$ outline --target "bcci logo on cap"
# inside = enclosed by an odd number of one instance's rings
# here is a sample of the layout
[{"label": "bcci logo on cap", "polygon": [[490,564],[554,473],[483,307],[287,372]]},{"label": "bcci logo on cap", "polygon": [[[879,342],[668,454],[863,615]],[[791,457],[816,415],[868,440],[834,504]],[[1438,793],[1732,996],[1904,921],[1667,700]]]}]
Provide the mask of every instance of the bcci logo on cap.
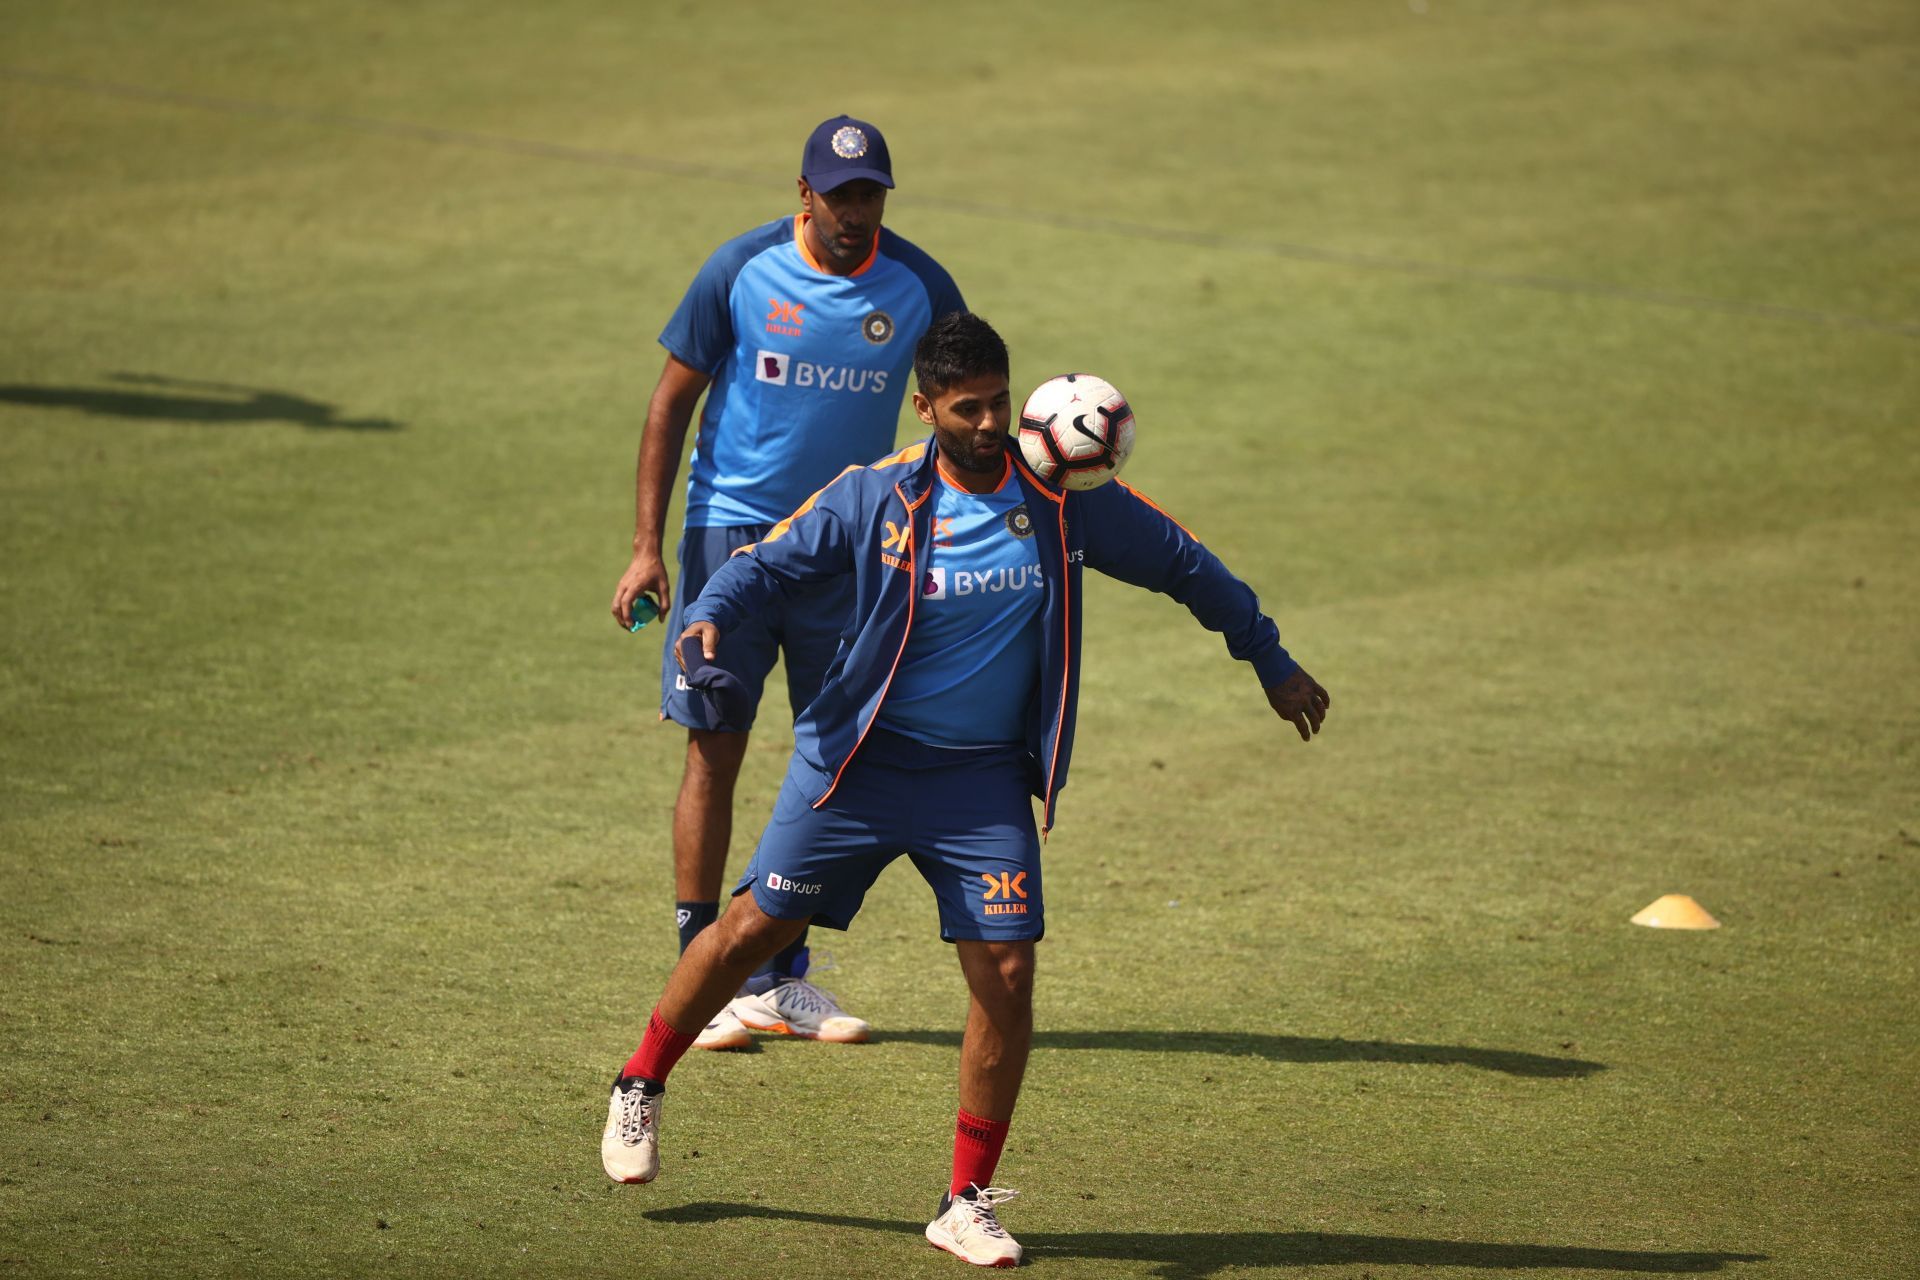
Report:
[{"label": "bcci logo on cap", "polygon": [[868,149],[868,139],[864,131],[855,126],[846,126],[836,131],[831,138],[830,146],[835,155],[843,159],[855,159],[865,155]]}]

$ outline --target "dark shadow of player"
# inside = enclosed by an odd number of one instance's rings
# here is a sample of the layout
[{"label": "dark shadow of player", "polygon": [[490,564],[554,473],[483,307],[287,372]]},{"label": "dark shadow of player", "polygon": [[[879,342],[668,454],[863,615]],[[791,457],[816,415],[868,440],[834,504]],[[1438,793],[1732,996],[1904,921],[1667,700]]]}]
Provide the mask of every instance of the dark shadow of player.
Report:
[{"label": "dark shadow of player", "polygon": [[[1252,1057],[1294,1063],[1374,1062],[1408,1065],[1461,1065],[1519,1076],[1550,1078],[1583,1078],[1607,1069],[1604,1063],[1511,1050],[1461,1046],[1292,1036],[1246,1032],[1126,1030],[1054,1030],[1034,1032],[1033,1045],[1036,1049],[1117,1050],[1148,1052],[1185,1052]],[[875,1031],[873,1043],[906,1042],[958,1047],[963,1036],[959,1030]]]},{"label": "dark shadow of player", "polygon": [[[1363,1264],[1386,1266],[1473,1268],[1479,1270],[1581,1270],[1663,1274],[1698,1274],[1722,1271],[1728,1263],[1765,1261],[1768,1255],[1701,1251],[1667,1252],[1543,1244],[1517,1244],[1301,1231],[1187,1232],[1016,1232],[1029,1262],[1053,1258],[1084,1258],[1157,1264],[1153,1274],[1163,1280],[1202,1280],[1229,1268]],[[918,1235],[924,1230],[922,1223],[786,1210],[755,1204],[704,1202],[646,1212],[643,1216],[657,1223],[697,1224],[751,1218]]]},{"label": "dark shadow of player", "polygon": [[38,407],[70,409],[91,415],[150,420],[228,424],[280,421],[315,429],[398,430],[403,425],[387,418],[343,418],[334,405],[281,391],[240,386],[210,381],[172,378],[158,375],[117,373],[107,375],[108,380],[128,385],[222,393],[217,395],[166,394],[100,388],[0,385],[0,402]]}]

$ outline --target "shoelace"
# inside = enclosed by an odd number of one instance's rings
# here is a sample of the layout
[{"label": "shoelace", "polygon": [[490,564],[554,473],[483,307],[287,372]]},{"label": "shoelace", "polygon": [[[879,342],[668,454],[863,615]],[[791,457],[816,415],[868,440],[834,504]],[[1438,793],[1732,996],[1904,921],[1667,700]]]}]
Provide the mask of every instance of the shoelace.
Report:
[{"label": "shoelace", "polygon": [[1003,1188],[977,1188],[973,1198],[957,1197],[954,1203],[967,1206],[967,1211],[974,1224],[987,1235],[1010,1240],[1008,1233],[997,1221],[996,1208],[1021,1194],[1016,1190]]},{"label": "shoelace", "polygon": [[780,1002],[794,1005],[801,1009],[821,1013],[828,1016],[838,1016],[841,1012],[833,997],[804,979],[793,979],[781,984],[776,990]]},{"label": "shoelace", "polygon": [[624,1145],[637,1145],[643,1138],[647,1129],[652,1126],[654,1118],[654,1098],[646,1096],[639,1087],[635,1086],[622,1094],[622,1105],[619,1120],[619,1138]]}]

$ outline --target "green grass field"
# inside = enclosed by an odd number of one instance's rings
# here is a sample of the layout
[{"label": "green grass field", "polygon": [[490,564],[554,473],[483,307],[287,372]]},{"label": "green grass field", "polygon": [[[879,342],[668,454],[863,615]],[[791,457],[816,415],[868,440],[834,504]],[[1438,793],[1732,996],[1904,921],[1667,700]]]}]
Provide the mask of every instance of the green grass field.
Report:
[{"label": "green grass field", "polygon": [[[888,223],[938,255],[1013,346],[1016,384],[1090,367],[1126,387],[1142,418],[1130,475],[1256,585],[1290,646],[1335,694],[1327,733],[1303,747],[1211,636],[1162,599],[1093,583],[1079,752],[1049,859],[1037,1047],[1001,1176],[1036,1274],[1064,1277],[1736,1275],[1754,1280],[1912,1276],[1920,1250],[1920,881],[1920,11],[1900,0],[1116,5],[258,5],[10,5],[0,40],[0,1275],[958,1276],[917,1238],[947,1174],[963,984],[910,867],[887,873],[823,981],[879,1029],[860,1049],[768,1041],[753,1055],[695,1055],[676,1073],[662,1182],[616,1189],[597,1167],[606,1087],[672,962],[668,825],[682,739],[654,722],[658,639],[623,636],[605,614],[631,531],[631,463],[663,321],[707,250],[790,207],[799,142],[817,119],[848,110],[887,128],[900,182]],[[750,751],[733,857],[744,863],[785,763],[778,715]],[[1710,934],[1636,929],[1631,913],[1678,890],[1724,921]]]}]

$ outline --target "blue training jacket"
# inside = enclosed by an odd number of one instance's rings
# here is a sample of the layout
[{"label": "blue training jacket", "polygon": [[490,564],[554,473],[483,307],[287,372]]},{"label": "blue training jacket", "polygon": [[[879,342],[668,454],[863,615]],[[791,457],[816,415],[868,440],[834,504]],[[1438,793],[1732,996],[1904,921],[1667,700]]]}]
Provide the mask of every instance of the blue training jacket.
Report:
[{"label": "blue training jacket", "polygon": [[[851,572],[857,599],[820,693],[794,723],[796,756],[816,775],[808,800],[816,808],[829,797],[875,721],[905,648],[922,588],[919,550],[929,545],[937,449],[931,437],[870,465],[850,467],[757,542],[734,553],[684,614],[686,623],[709,621],[725,633],[793,587]],[[1027,745],[1032,760],[1034,794],[1044,800],[1043,830],[1052,829],[1056,796],[1066,780],[1073,741],[1081,638],[1081,573],[1083,565],[1180,601],[1208,629],[1223,633],[1231,656],[1252,663],[1263,688],[1278,684],[1297,669],[1253,592],[1177,522],[1132,487],[1117,481],[1083,492],[1048,486],[1022,464],[1010,439],[1007,452],[1026,497],[1045,584],[1041,620],[1044,644],[1036,697],[1028,714]]]}]

